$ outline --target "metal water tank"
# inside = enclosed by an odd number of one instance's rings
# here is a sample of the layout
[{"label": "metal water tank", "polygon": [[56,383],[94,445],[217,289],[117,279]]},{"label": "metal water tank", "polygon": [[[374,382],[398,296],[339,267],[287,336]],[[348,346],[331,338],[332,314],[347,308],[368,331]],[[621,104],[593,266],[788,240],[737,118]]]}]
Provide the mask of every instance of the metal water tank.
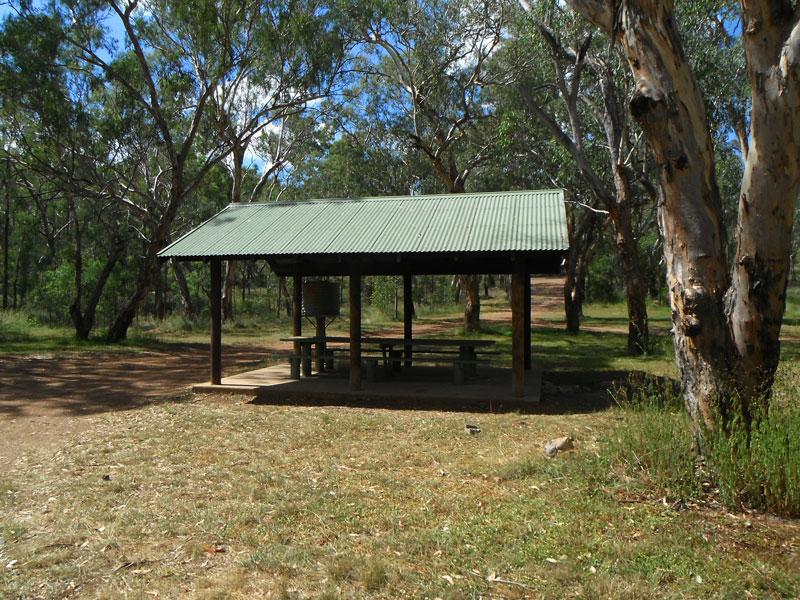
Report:
[{"label": "metal water tank", "polygon": [[340,298],[339,285],[337,282],[322,280],[312,280],[303,283],[303,291],[302,300],[303,315],[307,317],[338,317],[340,313]]}]

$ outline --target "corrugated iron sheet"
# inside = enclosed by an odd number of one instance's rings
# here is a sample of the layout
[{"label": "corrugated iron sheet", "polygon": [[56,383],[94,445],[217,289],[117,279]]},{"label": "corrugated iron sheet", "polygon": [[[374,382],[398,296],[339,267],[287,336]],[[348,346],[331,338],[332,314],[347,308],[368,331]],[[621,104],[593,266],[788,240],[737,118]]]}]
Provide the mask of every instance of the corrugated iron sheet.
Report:
[{"label": "corrugated iron sheet", "polygon": [[472,252],[489,251],[565,251],[568,247],[563,191],[559,190],[526,191],[300,201],[272,203],[232,204],[161,251],[160,256],[167,258],[299,255],[312,254]]}]

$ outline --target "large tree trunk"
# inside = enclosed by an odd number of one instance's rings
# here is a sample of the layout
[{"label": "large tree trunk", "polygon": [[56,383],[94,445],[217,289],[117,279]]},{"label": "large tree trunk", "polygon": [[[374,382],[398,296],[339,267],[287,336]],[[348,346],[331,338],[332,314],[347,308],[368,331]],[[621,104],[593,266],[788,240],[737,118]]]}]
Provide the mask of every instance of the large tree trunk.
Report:
[{"label": "large tree trunk", "polygon": [[733,265],[731,290],[728,298],[730,326],[739,359],[740,384],[753,399],[764,398],[771,388],[780,355],[779,337],[785,306],[792,233],[794,205],[800,191],[800,27],[799,8],[794,10],[788,2],[751,2],[743,2],[743,30],[749,78],[752,90],[751,131],[739,201],[739,217],[736,240],[737,249]]},{"label": "large tree trunk", "polygon": [[631,111],[647,135],[660,169],[661,198],[659,204],[659,222],[663,238],[673,322],[676,356],[684,387],[688,410],[695,422],[714,427],[717,399],[729,396],[725,391],[730,382],[731,352],[723,310],[723,296],[729,284],[724,249],[725,234],[722,221],[720,197],[715,177],[713,148],[707,125],[704,102],[683,51],[672,16],[671,2],[648,2],[624,3],[619,9],[619,33],[636,81],[636,88],[631,103]]},{"label": "large tree trunk", "polygon": [[75,293],[73,301],[69,308],[69,312],[75,328],[77,339],[87,340],[94,326],[97,308],[106,284],[112,272],[123,252],[125,246],[120,240],[116,240],[112,249],[101,270],[93,286],[86,306],[82,307],[83,293],[83,274],[82,231],[80,222],[74,202],[70,201],[69,206],[73,222],[75,253],[74,261],[75,283]]},{"label": "large tree trunk", "polygon": [[6,156],[5,166],[6,170],[4,196],[5,200],[4,213],[3,238],[3,269],[2,292],[2,307],[5,311],[8,307],[9,275],[10,226],[11,222],[11,184],[10,161]]},{"label": "large tree trunk", "polygon": [[627,341],[627,350],[629,354],[638,355],[646,353],[649,347],[649,333],[647,307],[646,303],[647,295],[647,287],[640,266],[638,245],[633,233],[630,221],[630,207],[619,211],[612,207],[611,218],[615,225],[614,238],[621,264],[627,304],[629,331]]},{"label": "large tree trunk", "polygon": [[574,269],[568,270],[563,291],[566,323],[565,328],[568,333],[575,334],[579,333],[581,323],[583,316],[583,304],[585,297],[586,265],[589,263],[580,258],[578,264],[574,265]]},{"label": "large tree trunk", "polygon": [[649,331],[647,309],[647,288],[640,265],[638,243],[633,232],[632,221],[635,205],[629,172],[620,153],[622,146],[624,128],[617,88],[613,80],[613,74],[607,71],[602,81],[604,104],[603,124],[609,148],[609,154],[614,184],[614,198],[608,198],[607,205],[609,215],[614,227],[614,238],[621,264],[627,304],[629,329],[627,343],[628,354],[638,355],[645,354],[649,348]]},{"label": "large tree trunk", "polygon": [[[464,300],[464,332],[476,332],[480,330],[480,275],[460,274],[457,279],[457,288]],[[448,186],[449,193],[465,193],[465,179],[459,176],[453,157],[449,155],[449,161],[446,171],[442,171],[441,167],[437,169],[442,179]]]},{"label": "large tree trunk", "polygon": [[[590,103],[591,110],[604,127],[614,184],[613,190],[594,168],[584,146],[583,118],[578,106],[582,73],[587,65],[587,57],[591,43],[591,35],[585,39],[577,52],[567,51],[548,28],[540,23],[539,29],[552,49],[557,71],[556,82],[566,109],[571,137],[565,131],[565,124],[558,122],[550,113],[544,111],[526,91],[528,105],[557,141],[568,151],[578,167],[583,178],[597,199],[607,210],[614,228],[616,248],[622,265],[629,319],[628,352],[637,355],[647,352],[649,339],[646,299],[646,288],[639,264],[638,249],[631,225],[635,205],[628,172],[620,154],[625,142],[625,126],[621,112],[619,94],[611,71],[602,68],[602,103]],[[565,290],[568,327],[576,331],[576,308]],[[562,65],[564,55],[570,56],[571,63],[569,71]],[[579,280],[568,279],[567,284],[571,286]]]},{"label": "large tree trunk", "polygon": [[228,260],[224,264],[225,270],[223,280],[222,303],[222,317],[224,321],[228,321],[234,317],[234,293],[236,278],[236,262]]},{"label": "large tree trunk", "polygon": [[[278,276],[279,294],[280,297],[282,293],[283,300],[283,304],[287,317],[291,317],[292,313],[292,298],[288,291],[285,276]],[[280,307],[277,308],[280,310]]]},{"label": "large tree trunk", "polygon": [[118,342],[124,340],[138,310],[147,297],[151,290],[156,277],[161,267],[161,262],[157,253],[165,246],[170,237],[171,227],[181,203],[183,194],[182,185],[182,169],[174,169],[170,201],[166,208],[146,245],[139,264],[139,271],[136,278],[134,291],[118,314],[108,330],[106,338],[110,342]]},{"label": "large tree trunk", "polygon": [[726,425],[732,417],[752,418],[751,403],[769,391],[779,359],[779,332],[784,309],[792,209],[799,190],[800,103],[798,99],[798,56],[800,33],[791,5],[785,2],[742,2],[744,34],[753,98],[751,139],[741,193],[736,257],[731,281],[724,253],[725,235],[715,171],[713,148],[702,97],[678,37],[672,2],[624,1],[618,5],[594,0],[569,0],[572,6],[621,41],[637,84],[630,109],[647,136],[660,169],[659,223],[664,243],[677,360],[683,381],[687,406],[699,429]]},{"label": "large tree trunk", "polygon": [[77,300],[70,308],[70,313],[76,329],[76,334],[79,339],[88,339],[95,323],[97,308],[104,289],[112,272],[123,253],[124,248],[124,244],[117,243],[106,260],[96,281],[92,289],[85,307],[82,312]]},{"label": "large tree trunk", "polygon": [[157,256],[157,252],[165,242],[163,241],[155,248],[150,248],[154,243],[148,243],[145,255],[141,261],[134,291],[116,317],[107,332],[107,340],[112,343],[124,340],[139,308],[150,292],[160,267],[160,262]]},{"label": "large tree trunk", "polygon": [[[241,203],[244,172],[243,166],[247,144],[241,142],[237,142],[232,145],[231,158],[231,188],[230,203]],[[227,321],[233,318],[234,306],[233,302],[234,298],[234,290],[236,278],[236,263],[233,261],[226,261],[222,295],[222,312],[223,320]]]}]

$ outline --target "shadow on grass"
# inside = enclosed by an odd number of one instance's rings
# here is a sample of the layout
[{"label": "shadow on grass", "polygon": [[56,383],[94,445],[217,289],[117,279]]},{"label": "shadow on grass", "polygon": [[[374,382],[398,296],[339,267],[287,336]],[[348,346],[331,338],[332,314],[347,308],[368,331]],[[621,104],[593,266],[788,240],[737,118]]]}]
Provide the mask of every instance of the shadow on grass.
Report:
[{"label": "shadow on grass", "polygon": [[150,350],[160,351],[179,350],[194,348],[208,347],[208,344],[177,341],[165,341],[156,337],[146,336],[131,336],[125,341],[111,344],[101,337],[80,340],[71,335],[30,336],[7,340],[3,340],[0,346],[0,354],[13,354],[47,352],[100,352],[104,353],[145,351]]},{"label": "shadow on grass", "polygon": [[[533,363],[548,373],[554,371],[568,371],[576,373],[587,373],[597,371],[647,371],[649,366],[657,366],[673,360],[672,337],[667,334],[651,334],[651,351],[645,356],[633,356],[627,353],[627,337],[625,333],[589,331],[585,330],[575,334],[566,333],[562,327],[554,327],[537,323],[532,332]],[[496,340],[496,348],[500,353],[501,361],[505,361],[506,366],[510,365],[511,347],[511,328],[504,324],[484,325],[478,337],[484,337]]]},{"label": "shadow on grass", "polygon": [[511,370],[494,368],[483,372],[479,380],[462,385],[454,385],[446,376],[447,370],[441,370],[437,379],[432,373],[432,369],[400,379],[382,380],[370,383],[361,391],[350,391],[345,380],[339,374],[317,375],[313,378],[264,388],[253,397],[251,404],[275,406],[338,407],[403,411],[424,411],[486,413],[509,413],[563,415],[592,413],[608,409],[613,401],[611,391],[625,386],[631,374],[624,371],[577,372],[556,372],[542,374],[541,401],[535,402],[529,398],[515,399],[511,397]]},{"label": "shadow on grass", "polygon": [[[611,405],[611,398],[607,387],[598,388],[589,392],[585,391],[565,397],[538,402],[505,400],[491,403],[487,400],[469,399],[465,400],[437,398],[433,399],[410,397],[353,397],[307,394],[301,397],[293,396],[258,395],[250,402],[255,405],[318,407],[337,407],[359,409],[377,409],[399,411],[500,414],[513,413],[535,415],[564,415],[593,413],[608,409]],[[622,382],[627,374],[619,374]]]}]

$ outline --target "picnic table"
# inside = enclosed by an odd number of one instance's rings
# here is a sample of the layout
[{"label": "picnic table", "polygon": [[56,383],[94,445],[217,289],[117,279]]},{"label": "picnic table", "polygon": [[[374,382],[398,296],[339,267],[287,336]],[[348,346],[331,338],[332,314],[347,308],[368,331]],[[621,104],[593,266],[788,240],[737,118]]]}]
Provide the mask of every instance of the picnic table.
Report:
[{"label": "picnic table", "polygon": [[[410,365],[412,354],[423,354],[423,362],[441,361],[441,357],[449,355],[453,357],[450,362],[466,368],[466,372],[474,372],[478,359],[478,348],[490,348],[496,342],[492,340],[457,338],[414,338],[410,340],[394,337],[366,336],[361,339],[362,346],[369,354],[369,345],[380,352],[385,370],[398,370],[405,364]],[[317,371],[324,371],[327,365],[332,368],[333,350],[328,349],[328,344],[350,344],[350,338],[346,336],[288,336],[280,340],[297,343],[300,349],[300,356],[294,358],[299,361],[303,377],[311,375],[312,348],[317,347]],[[405,352],[407,347],[410,351],[407,358]],[[368,360],[375,358],[367,356]]]}]

